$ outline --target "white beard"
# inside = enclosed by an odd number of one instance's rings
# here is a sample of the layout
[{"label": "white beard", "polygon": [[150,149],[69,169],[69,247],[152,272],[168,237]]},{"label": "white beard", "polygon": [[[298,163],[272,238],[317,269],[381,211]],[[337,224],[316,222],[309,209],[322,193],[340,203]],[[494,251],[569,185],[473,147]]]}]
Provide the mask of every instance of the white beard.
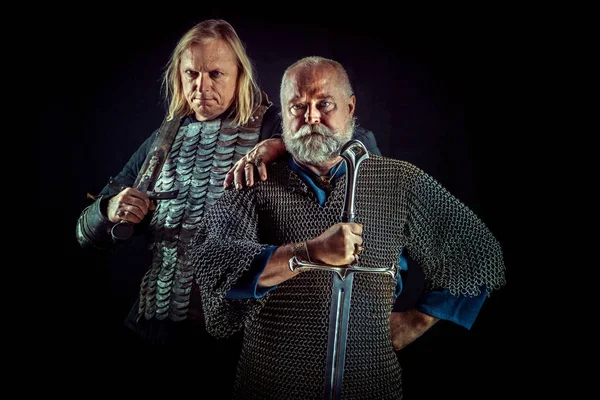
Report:
[{"label": "white beard", "polygon": [[338,156],[342,146],[352,139],[355,125],[355,118],[349,120],[348,125],[343,133],[335,133],[328,128],[320,124],[313,126],[306,124],[301,127],[297,132],[291,133],[290,129],[284,123],[282,128],[283,133],[282,137],[287,151],[297,160],[312,165],[319,165],[331,161]]}]

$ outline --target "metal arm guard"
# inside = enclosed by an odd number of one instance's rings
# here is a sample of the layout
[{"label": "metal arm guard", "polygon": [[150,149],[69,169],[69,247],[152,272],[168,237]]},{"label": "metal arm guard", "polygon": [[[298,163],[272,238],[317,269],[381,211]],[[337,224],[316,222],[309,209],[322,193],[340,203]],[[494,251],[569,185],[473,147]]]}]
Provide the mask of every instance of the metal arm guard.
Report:
[{"label": "metal arm guard", "polygon": [[88,248],[93,247],[99,249],[110,249],[114,243],[110,234],[110,230],[114,224],[106,217],[101,213],[101,204],[105,197],[100,196],[90,205],[84,209],[77,220],[76,229],[76,238],[80,246],[84,248]]}]

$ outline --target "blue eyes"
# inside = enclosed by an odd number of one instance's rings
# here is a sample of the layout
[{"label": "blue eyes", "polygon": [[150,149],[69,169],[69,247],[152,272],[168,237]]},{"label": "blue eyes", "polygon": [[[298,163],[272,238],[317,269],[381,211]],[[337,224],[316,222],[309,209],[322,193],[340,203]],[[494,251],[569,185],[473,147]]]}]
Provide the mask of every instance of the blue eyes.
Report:
[{"label": "blue eyes", "polygon": [[[306,105],[304,104],[296,104],[291,107],[291,108],[295,110],[300,110],[306,108]],[[324,102],[319,103],[318,107],[321,108],[325,108],[329,107],[332,103],[327,101],[322,101]]]},{"label": "blue eyes", "polygon": [[[290,106],[290,111],[293,115],[298,116],[303,115],[306,111],[307,105],[303,103],[298,103]],[[328,113],[334,109],[334,103],[327,101],[323,101],[317,104],[317,108],[320,112],[324,113]]]},{"label": "blue eyes", "polygon": [[[196,71],[190,70],[186,70],[185,73],[186,74],[192,78],[194,79],[198,77],[199,75],[200,74]],[[209,76],[214,79],[224,75],[222,72],[218,71],[211,71],[210,73],[209,71]]]}]

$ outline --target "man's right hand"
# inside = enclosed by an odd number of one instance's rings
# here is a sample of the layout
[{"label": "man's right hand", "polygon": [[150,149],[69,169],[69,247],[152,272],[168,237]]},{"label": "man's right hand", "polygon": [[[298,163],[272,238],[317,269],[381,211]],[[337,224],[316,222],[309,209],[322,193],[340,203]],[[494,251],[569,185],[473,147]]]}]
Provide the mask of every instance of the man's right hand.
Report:
[{"label": "man's right hand", "polygon": [[245,185],[249,187],[253,186],[254,182],[255,167],[258,171],[262,181],[267,180],[267,173],[266,164],[271,163],[285,154],[285,147],[281,138],[270,138],[259,143],[243,157],[235,163],[225,176],[224,185],[224,189],[230,189],[233,183],[238,191]]},{"label": "man's right hand", "polygon": [[[317,237],[306,242],[309,258],[312,263],[333,266],[341,266],[348,265],[355,261],[363,242],[362,235],[363,229],[361,224],[353,223],[337,223],[326,230]],[[258,286],[265,287],[273,286],[292,278],[297,275],[299,271],[291,271],[289,265],[289,261],[293,254],[293,244],[286,244],[278,248],[269,259],[268,263],[258,279]]]},{"label": "man's right hand", "polygon": [[107,207],[107,216],[110,221],[114,223],[122,222],[122,221],[136,224],[142,221],[149,210],[154,210],[155,206],[154,202],[148,198],[146,194],[134,188],[126,188],[109,200]]},{"label": "man's right hand", "polygon": [[348,265],[355,261],[356,257],[360,251],[356,250],[362,248],[363,240],[362,236],[363,228],[361,224],[353,223],[338,223],[330,227],[317,237],[306,242],[309,256],[312,262],[334,266]]}]

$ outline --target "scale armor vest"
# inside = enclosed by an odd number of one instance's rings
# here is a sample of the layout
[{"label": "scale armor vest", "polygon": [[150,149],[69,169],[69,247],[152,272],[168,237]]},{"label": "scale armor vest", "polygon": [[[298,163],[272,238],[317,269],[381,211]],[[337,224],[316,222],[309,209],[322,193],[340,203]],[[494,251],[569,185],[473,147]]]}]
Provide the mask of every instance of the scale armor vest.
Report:
[{"label": "scale armor vest", "polygon": [[200,319],[203,311],[190,308],[193,272],[187,248],[204,213],[224,193],[223,182],[226,174],[235,163],[256,145],[260,137],[262,118],[268,106],[263,104],[254,114],[246,126],[234,126],[232,120],[217,120],[201,122],[194,122],[180,128],[175,138],[166,161],[156,182],[154,190],[158,192],[178,191],[177,198],[159,201],[150,222],[152,261],[141,282],[138,315],[148,319],[155,318],[159,320],[170,319],[176,321],[184,320],[189,316]]},{"label": "scale armor vest", "polygon": [[[236,399],[323,399],[325,388],[326,360],[333,271],[308,270],[282,283],[260,299],[231,299],[223,297],[248,269],[254,257],[269,244],[277,245],[308,240],[319,235],[330,226],[339,222],[345,197],[345,176],[336,180],[325,204],[320,206],[313,192],[283,161],[269,165],[268,179],[242,192],[231,192],[206,215],[193,248],[198,284],[201,290],[208,332],[218,337],[225,337],[244,327],[244,342],[238,365],[235,389]],[[363,162],[358,172],[355,211],[357,223],[363,224],[364,251],[359,258],[360,266],[370,268],[394,265],[405,247],[426,273],[426,289],[447,288],[454,294],[475,295],[480,293],[484,284],[489,292],[504,283],[504,267],[501,250],[496,240],[476,216],[432,179],[417,168],[405,162],[372,156]],[[353,286],[342,391],[342,399],[398,399],[402,397],[401,368],[391,342],[389,319],[395,299],[395,280],[388,274],[367,274],[355,273]]]}]

